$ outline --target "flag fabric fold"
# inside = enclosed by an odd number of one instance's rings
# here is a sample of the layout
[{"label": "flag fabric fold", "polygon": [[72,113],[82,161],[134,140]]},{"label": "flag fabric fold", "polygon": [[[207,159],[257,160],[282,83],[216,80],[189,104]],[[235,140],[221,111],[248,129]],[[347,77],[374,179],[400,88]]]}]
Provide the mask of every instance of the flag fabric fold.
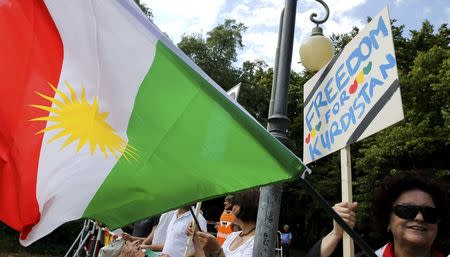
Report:
[{"label": "flag fabric fold", "polygon": [[0,94],[4,99],[0,103],[0,220],[21,232],[21,244],[28,245],[46,235],[65,222],[82,218],[90,218],[101,221],[113,228],[190,203],[253,187],[290,179],[305,169],[300,160],[266,131],[206,75],[149,21],[132,1],[75,1],[33,0],[28,2],[11,0],[0,3],[0,32],[5,39],[0,43],[0,81]]}]

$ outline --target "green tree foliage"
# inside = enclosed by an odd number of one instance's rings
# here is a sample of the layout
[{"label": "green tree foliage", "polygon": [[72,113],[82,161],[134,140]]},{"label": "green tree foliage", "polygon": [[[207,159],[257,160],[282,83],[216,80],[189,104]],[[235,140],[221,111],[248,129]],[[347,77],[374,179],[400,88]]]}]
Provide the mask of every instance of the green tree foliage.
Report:
[{"label": "green tree foliage", "polygon": [[180,42],[178,43],[178,47],[187,55],[215,81],[222,87],[227,90],[237,84],[240,72],[233,64],[237,61],[237,51],[243,48],[242,33],[247,29],[242,23],[238,23],[234,20],[230,19],[226,19],[223,24],[219,25],[209,32],[208,32],[205,40],[200,34],[183,35]]},{"label": "green tree foliage", "polygon": [[333,44],[336,53],[340,53],[349,42],[358,34],[359,30],[359,28],[355,27],[353,27],[352,31],[348,33],[344,34],[337,34],[333,33],[331,37]]},{"label": "green tree foliage", "polygon": [[[441,155],[449,150],[448,140],[449,136],[448,115],[448,103],[450,99],[450,78],[449,74],[450,50],[448,45],[449,31],[444,24],[435,35],[431,25],[425,21],[421,31],[412,31],[412,36],[408,43],[407,49],[403,49],[396,46],[396,55],[400,57],[403,50],[420,49],[414,56],[409,66],[399,70],[402,98],[406,120],[394,126],[379,133],[362,143],[360,151],[362,155],[356,162],[356,167],[360,169],[376,168],[380,170],[387,165],[399,169],[408,169],[433,167],[449,169],[449,162]],[[447,37],[447,42],[441,39]],[[432,164],[429,160],[434,160]]]},{"label": "green tree foliage", "polygon": [[241,83],[241,88],[238,101],[244,106],[246,110],[264,126],[267,124],[268,113],[268,109],[272,84],[273,69],[268,69],[268,65],[263,61],[253,61],[255,62],[245,61],[242,66],[241,75],[239,79]]},{"label": "green tree foliage", "polygon": [[153,20],[153,14],[151,10],[146,4],[141,2],[141,0],[134,0],[134,1],[139,7],[145,15],[146,15],[149,20]]}]

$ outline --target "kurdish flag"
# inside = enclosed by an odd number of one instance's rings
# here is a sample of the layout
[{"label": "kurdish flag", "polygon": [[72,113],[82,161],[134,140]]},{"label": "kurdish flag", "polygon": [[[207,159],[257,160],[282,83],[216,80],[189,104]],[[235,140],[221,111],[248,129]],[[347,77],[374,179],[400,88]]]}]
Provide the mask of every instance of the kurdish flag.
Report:
[{"label": "kurdish flag", "polygon": [[304,167],[300,160],[273,137],[233,101],[146,18],[132,1],[113,1],[3,0],[0,7],[0,220],[20,232],[21,244],[28,245],[46,235],[65,222],[82,218],[90,218],[101,221],[114,228],[142,218],[187,204],[248,188],[289,179],[301,172]]}]

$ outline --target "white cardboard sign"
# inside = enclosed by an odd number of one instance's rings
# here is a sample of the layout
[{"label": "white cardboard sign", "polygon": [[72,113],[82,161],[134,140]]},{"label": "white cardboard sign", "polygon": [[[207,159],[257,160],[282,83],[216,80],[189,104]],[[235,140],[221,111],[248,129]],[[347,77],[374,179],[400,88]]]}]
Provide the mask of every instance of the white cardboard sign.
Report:
[{"label": "white cardboard sign", "polygon": [[344,147],[367,137],[403,119],[403,111],[390,21],[387,6],[344,48],[340,55],[335,56],[331,61],[311,78],[304,86],[304,135],[303,160],[305,164],[319,159]]}]

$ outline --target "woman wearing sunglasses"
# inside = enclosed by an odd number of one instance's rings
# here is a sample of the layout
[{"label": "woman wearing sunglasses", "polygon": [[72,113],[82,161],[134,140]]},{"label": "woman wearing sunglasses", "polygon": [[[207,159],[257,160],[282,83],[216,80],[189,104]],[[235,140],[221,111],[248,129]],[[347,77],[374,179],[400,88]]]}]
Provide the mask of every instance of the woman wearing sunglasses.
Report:
[{"label": "woman wearing sunglasses", "polygon": [[[448,199],[448,192],[445,184],[419,172],[405,172],[394,176],[384,178],[374,192],[373,197],[372,209],[377,230],[389,242],[375,252],[378,257],[444,257],[444,255],[435,248],[434,244],[437,240],[446,238],[449,234],[448,221],[449,204]],[[342,229],[335,223],[333,231],[317,243],[308,253],[308,257],[329,257],[342,237]],[[333,207],[338,213],[350,226],[354,225],[356,204],[340,203]]]}]

